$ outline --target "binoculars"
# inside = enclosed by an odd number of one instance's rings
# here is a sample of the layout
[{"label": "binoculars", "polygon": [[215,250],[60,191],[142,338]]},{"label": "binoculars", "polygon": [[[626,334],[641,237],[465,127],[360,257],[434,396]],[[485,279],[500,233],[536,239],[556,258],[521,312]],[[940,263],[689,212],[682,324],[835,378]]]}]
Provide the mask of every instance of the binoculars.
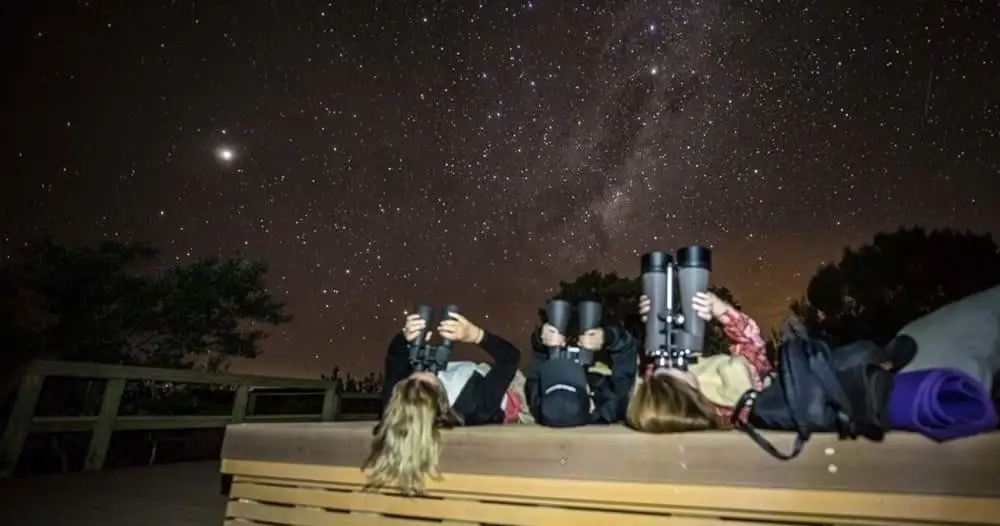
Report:
[{"label": "binoculars", "polygon": [[[552,300],[548,303],[546,311],[549,324],[555,327],[560,333],[565,335],[572,316],[572,305],[566,300]],[[579,303],[577,308],[578,314],[579,331],[581,335],[586,331],[600,327],[602,312],[602,303],[591,301],[584,301]],[[592,351],[575,347],[553,347],[549,349],[549,359],[569,359],[581,365],[588,366],[594,363],[594,355]]]},{"label": "binoculars", "polygon": [[[427,305],[419,305],[414,312],[425,321],[426,326],[418,332],[417,336],[409,345],[409,362],[413,370],[417,372],[427,372],[436,373],[446,369],[450,359],[451,349],[453,344],[451,340],[444,339],[440,345],[429,343],[426,338],[427,331],[431,330],[434,322],[433,316],[434,308]],[[442,311],[441,320],[450,319],[450,314],[459,312],[458,307],[454,305],[448,305]]]},{"label": "binoculars", "polygon": [[[695,294],[707,291],[711,270],[711,250],[700,246],[689,246],[677,250],[676,259],[664,252],[651,252],[641,257],[642,286],[643,292],[650,300],[651,306],[645,326],[645,343],[646,355],[650,357],[657,368],[668,367],[684,370],[692,363],[696,363],[704,346],[705,332],[705,322],[694,313],[693,298]],[[680,313],[674,306],[680,299]],[[679,298],[674,294],[679,288]]]}]

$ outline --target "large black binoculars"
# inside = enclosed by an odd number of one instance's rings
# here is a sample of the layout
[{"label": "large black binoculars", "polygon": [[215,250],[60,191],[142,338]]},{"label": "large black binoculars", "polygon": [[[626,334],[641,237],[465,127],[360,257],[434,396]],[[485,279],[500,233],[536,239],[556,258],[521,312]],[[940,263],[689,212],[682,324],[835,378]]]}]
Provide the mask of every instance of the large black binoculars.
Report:
[{"label": "large black binoculars", "polygon": [[[415,339],[409,343],[409,362],[413,370],[419,372],[429,372],[436,373],[446,369],[450,359],[451,349],[453,344],[452,340],[444,339],[440,345],[428,342],[426,336],[428,330],[432,330],[434,322],[433,315],[434,311],[433,307],[426,305],[419,305],[414,312],[425,321],[425,328],[420,330]],[[458,307],[454,305],[448,305],[442,311],[441,320],[450,319],[450,314],[459,312]]]},{"label": "large black binoculars", "polygon": [[[562,334],[566,334],[572,315],[572,305],[566,300],[552,300],[548,303],[546,311],[549,324],[556,328]],[[578,313],[579,331],[581,335],[587,331],[600,327],[602,312],[602,303],[591,301],[584,301],[579,303],[577,309]],[[569,359],[581,365],[588,366],[594,363],[594,355],[592,351],[576,347],[549,347],[549,359]]]},{"label": "large black binoculars", "polygon": [[[689,363],[696,363],[704,346],[705,332],[705,322],[694,313],[693,300],[696,293],[707,291],[711,270],[711,250],[700,246],[688,246],[677,251],[676,260],[669,254],[662,252],[652,252],[642,256],[641,265],[643,293],[649,298],[651,305],[645,327],[645,351],[657,368],[668,367],[686,370]],[[675,285],[679,291],[679,298],[675,297]],[[680,312],[674,307],[679,300]]]}]

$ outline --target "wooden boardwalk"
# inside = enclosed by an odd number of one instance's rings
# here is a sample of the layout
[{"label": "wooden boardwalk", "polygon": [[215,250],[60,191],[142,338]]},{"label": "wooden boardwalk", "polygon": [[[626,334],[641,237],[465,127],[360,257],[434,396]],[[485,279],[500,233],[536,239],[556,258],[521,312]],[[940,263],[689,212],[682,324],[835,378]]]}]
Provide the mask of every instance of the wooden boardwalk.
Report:
[{"label": "wooden boardwalk", "polygon": [[224,520],[227,497],[220,494],[219,462],[196,462],[85,473],[17,478],[0,481],[0,524],[14,526],[221,526]]}]

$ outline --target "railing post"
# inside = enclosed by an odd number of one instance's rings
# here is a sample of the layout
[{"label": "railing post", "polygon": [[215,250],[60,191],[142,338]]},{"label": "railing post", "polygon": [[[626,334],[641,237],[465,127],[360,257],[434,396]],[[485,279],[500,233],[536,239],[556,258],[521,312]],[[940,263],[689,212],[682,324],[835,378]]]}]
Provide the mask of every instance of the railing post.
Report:
[{"label": "railing post", "polygon": [[118,414],[121,400],[126,382],[125,378],[111,378],[106,381],[100,412],[91,437],[88,453],[84,465],[84,471],[98,471],[102,469],[106,458],[108,448]]},{"label": "railing post", "polygon": [[256,403],[259,397],[259,393],[256,391],[250,391],[248,396],[248,400],[246,412],[247,415],[252,415],[256,414]]},{"label": "railing post", "polygon": [[238,386],[235,394],[232,411],[232,423],[240,423],[244,421],[247,413],[248,400],[249,396],[249,390],[250,386],[247,384],[242,384]]},{"label": "railing post", "polygon": [[325,390],[321,415],[321,420],[325,422],[335,421],[340,408],[340,398],[336,384]]},{"label": "railing post", "polygon": [[12,475],[16,469],[23,446],[30,429],[33,419],[35,410],[44,381],[44,376],[40,374],[34,366],[29,366],[26,371],[19,387],[16,399],[0,444],[0,478],[6,478]]}]

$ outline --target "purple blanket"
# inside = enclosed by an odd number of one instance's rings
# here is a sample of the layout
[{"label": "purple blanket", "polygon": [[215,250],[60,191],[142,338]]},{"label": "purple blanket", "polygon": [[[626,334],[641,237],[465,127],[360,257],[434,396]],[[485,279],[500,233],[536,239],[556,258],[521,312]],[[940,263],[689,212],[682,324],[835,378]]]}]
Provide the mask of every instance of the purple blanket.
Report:
[{"label": "purple blanket", "polygon": [[890,421],[892,429],[919,432],[932,439],[942,441],[969,436],[996,429],[998,424],[998,417],[990,396],[982,384],[966,373],[953,369],[942,368],[896,374],[890,401]]}]

